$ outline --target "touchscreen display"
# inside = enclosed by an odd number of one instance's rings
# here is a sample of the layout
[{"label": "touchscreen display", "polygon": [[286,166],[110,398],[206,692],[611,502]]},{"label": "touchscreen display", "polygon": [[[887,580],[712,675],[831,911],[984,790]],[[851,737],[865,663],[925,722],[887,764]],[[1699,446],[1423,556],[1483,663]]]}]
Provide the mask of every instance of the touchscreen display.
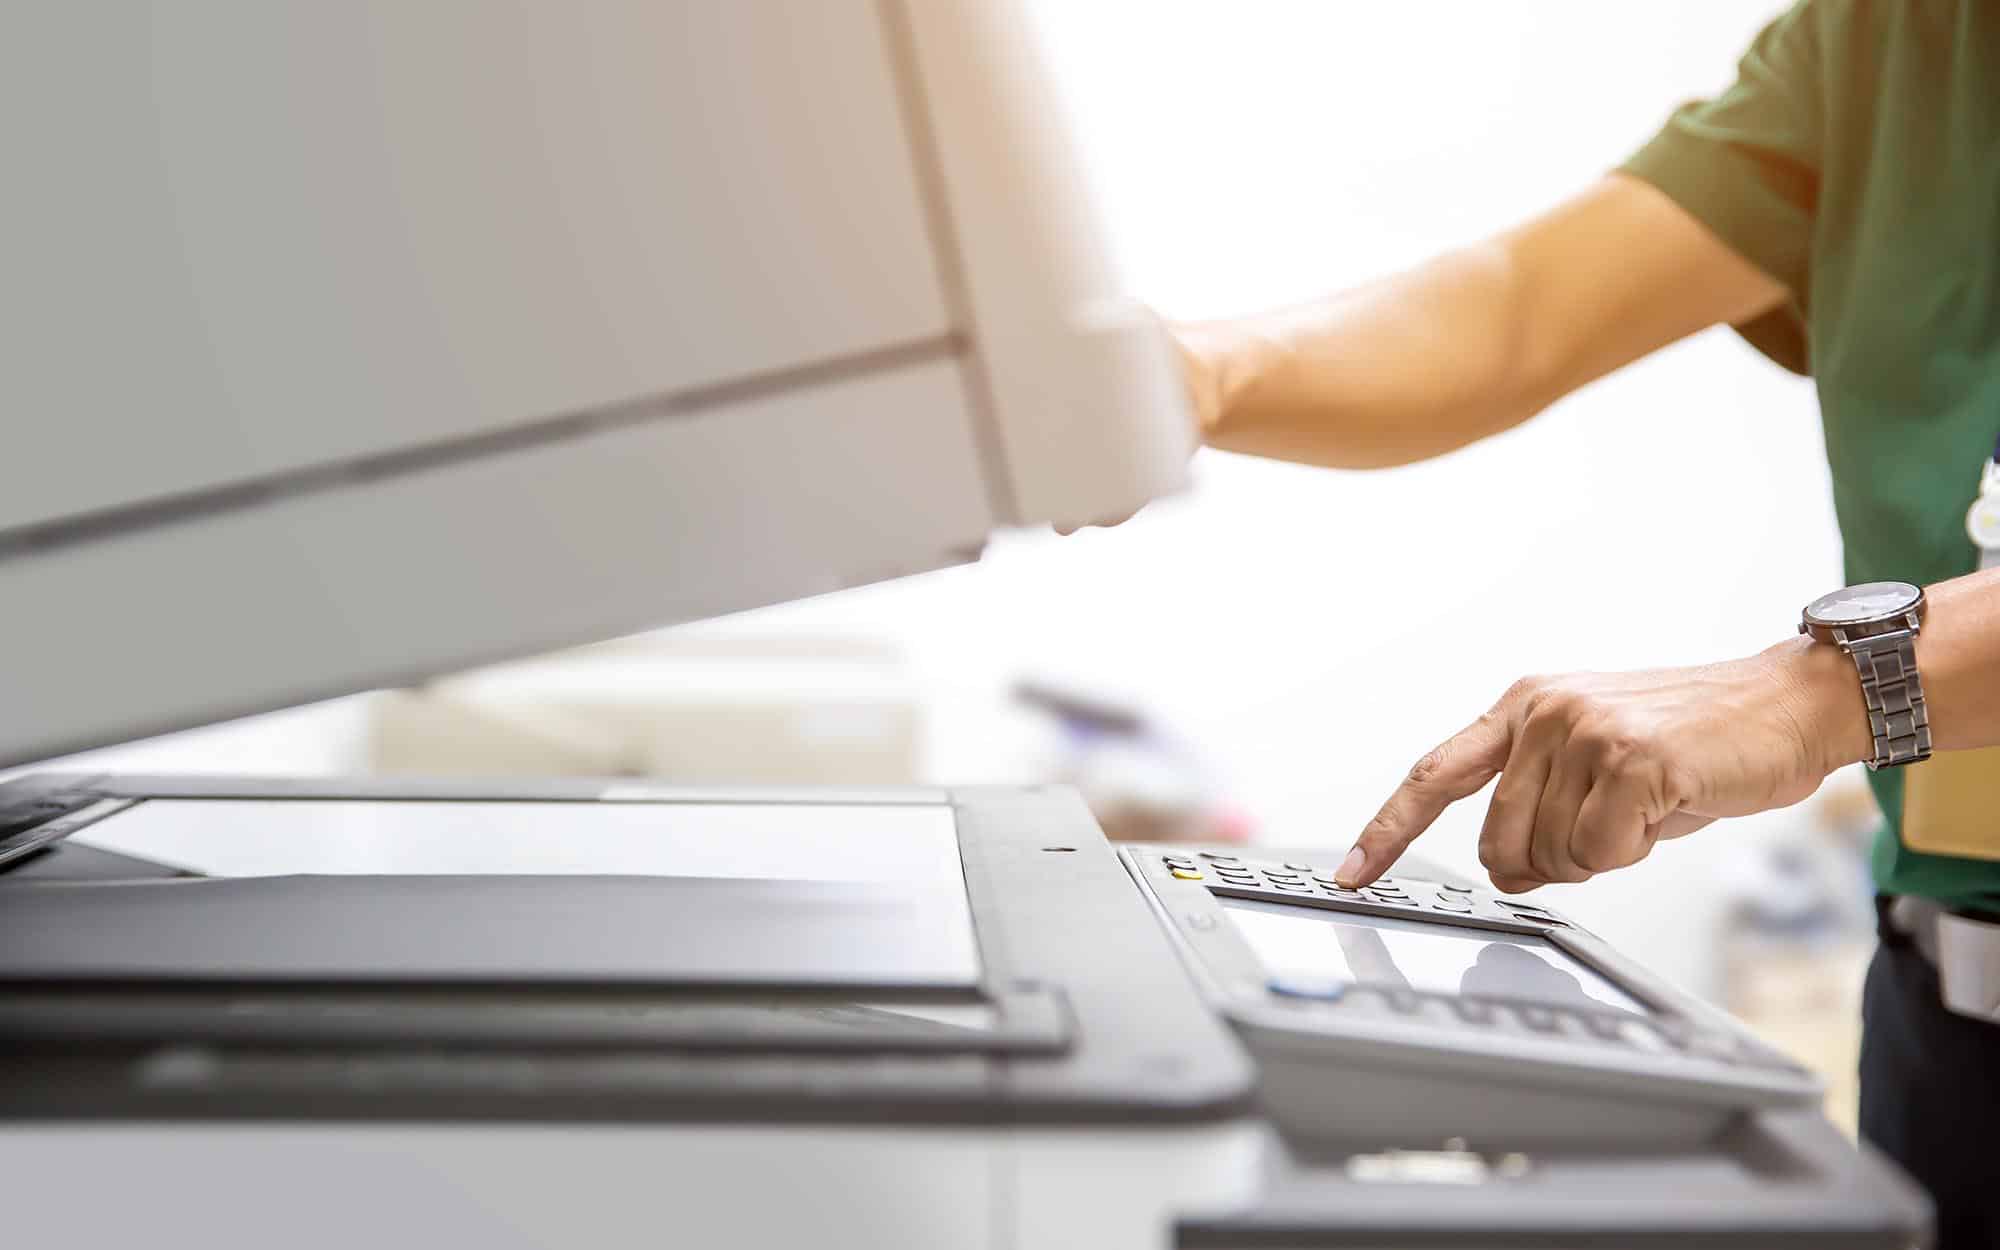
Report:
[{"label": "touchscreen display", "polygon": [[1595,1010],[1614,1009],[1650,1015],[1647,1006],[1543,937],[1229,899],[1222,906],[1270,976],[1334,980],[1380,987],[1401,987],[1428,993],[1475,996]]}]

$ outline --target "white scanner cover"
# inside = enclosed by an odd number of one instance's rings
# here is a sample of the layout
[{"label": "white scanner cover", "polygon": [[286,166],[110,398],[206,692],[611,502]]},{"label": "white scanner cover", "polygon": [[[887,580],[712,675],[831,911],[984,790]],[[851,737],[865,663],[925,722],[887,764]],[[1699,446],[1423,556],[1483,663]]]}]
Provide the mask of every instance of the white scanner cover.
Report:
[{"label": "white scanner cover", "polygon": [[969,559],[998,526],[1101,519],[1179,486],[1192,434],[1166,346],[1151,318],[1117,293],[1023,14],[999,0],[576,0],[506,3],[483,0],[164,0],[106,5],[28,0],[0,6],[0,146],[10,165],[0,249],[0,617],[0,765]]}]

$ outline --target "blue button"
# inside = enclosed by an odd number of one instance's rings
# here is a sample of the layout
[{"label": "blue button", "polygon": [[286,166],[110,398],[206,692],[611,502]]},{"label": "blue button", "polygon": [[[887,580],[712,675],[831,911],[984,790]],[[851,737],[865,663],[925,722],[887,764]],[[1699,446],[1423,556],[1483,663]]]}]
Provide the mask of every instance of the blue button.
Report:
[{"label": "blue button", "polygon": [[1273,977],[1267,983],[1268,991],[1281,996],[1332,1001],[1341,998],[1349,986],[1345,981],[1329,979],[1293,978]]}]

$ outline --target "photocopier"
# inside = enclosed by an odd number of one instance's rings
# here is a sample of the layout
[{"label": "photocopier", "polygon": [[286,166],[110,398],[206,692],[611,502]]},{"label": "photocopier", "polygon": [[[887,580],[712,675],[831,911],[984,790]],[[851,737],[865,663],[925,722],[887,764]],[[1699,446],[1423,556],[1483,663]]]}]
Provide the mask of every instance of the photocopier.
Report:
[{"label": "photocopier", "polygon": [[1148,314],[1118,294],[1027,12],[1000,0],[298,0],[27,1],[0,9],[0,142],[11,176],[0,246],[0,430],[0,765],[22,769],[0,785],[0,1157],[7,1245],[1086,1247],[1772,1247],[1903,1250],[1927,1239],[1928,1206],[1904,1177],[1826,1122],[1807,1072],[1556,912],[1429,869],[1342,889],[1323,852],[1111,844],[1061,787],[752,790],[625,779],[469,782],[126,776],[26,767],[84,748],[973,559],[997,528],[1114,518],[1180,486],[1192,436],[1168,347]]}]

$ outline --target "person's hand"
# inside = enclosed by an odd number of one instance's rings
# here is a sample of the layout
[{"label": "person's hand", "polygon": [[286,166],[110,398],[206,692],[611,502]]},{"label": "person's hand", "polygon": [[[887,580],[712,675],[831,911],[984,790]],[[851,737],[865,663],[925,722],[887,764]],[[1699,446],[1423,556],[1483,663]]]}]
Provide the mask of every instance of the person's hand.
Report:
[{"label": "person's hand", "polygon": [[1794,803],[1810,795],[1833,768],[1865,758],[1872,749],[1857,677],[1850,661],[1835,649],[1798,639],[1743,660],[1691,668],[1523,679],[1473,724],[1423,757],[1367,826],[1335,877],[1348,886],[1372,883],[1453,802],[1473,795],[1498,775],[1481,834],[1478,853],[1496,888],[1511,894],[1549,883],[1574,882],[1643,860],[1657,841],[1690,833],[1719,817],[1745,815]]},{"label": "person's hand", "polygon": [[[1208,335],[1197,327],[1172,325],[1161,321],[1185,387],[1191,411],[1195,419],[1197,439],[1215,421],[1220,405],[1220,386],[1218,368],[1206,345]],[[1118,515],[1102,517],[1086,523],[1055,526],[1057,532],[1066,536],[1084,529],[1116,527],[1137,514],[1133,511]]]},{"label": "person's hand", "polygon": [[1168,325],[1169,339],[1181,369],[1198,435],[1213,428],[1219,418],[1222,403],[1221,360],[1222,356],[1220,336],[1215,330],[1194,324]]}]

